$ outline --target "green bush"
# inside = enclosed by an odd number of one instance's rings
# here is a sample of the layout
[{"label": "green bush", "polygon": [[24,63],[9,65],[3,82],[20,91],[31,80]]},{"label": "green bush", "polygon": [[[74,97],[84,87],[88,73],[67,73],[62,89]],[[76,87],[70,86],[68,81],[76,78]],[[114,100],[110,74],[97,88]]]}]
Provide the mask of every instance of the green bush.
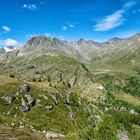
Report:
[{"label": "green bush", "polygon": [[10,72],[9,77],[14,78],[15,78],[15,75],[11,73]]},{"label": "green bush", "polygon": [[116,131],[117,131],[115,123],[112,121],[111,117],[107,116],[105,116],[103,121],[99,124],[98,131],[97,131],[95,136],[96,138],[94,139],[99,140],[118,140],[117,136],[116,135]]},{"label": "green bush", "polygon": [[125,85],[123,89],[127,94],[127,92],[135,96],[136,96],[140,97],[140,78],[135,76],[131,77],[130,76],[127,80],[126,87]]}]

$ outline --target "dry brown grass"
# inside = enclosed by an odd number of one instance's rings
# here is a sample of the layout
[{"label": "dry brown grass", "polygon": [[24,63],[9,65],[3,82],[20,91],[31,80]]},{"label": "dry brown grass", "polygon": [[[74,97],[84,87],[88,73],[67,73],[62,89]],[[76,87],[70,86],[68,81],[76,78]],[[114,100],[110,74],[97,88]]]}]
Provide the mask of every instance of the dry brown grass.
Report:
[{"label": "dry brown grass", "polygon": [[12,78],[8,76],[4,75],[0,75],[0,85],[3,85],[11,83],[18,83],[18,80],[16,78]]},{"label": "dry brown grass", "polygon": [[49,87],[48,83],[46,82],[28,82],[29,84],[33,86],[38,86],[36,87],[41,88],[45,89]]},{"label": "dry brown grass", "polygon": [[37,132],[32,132],[31,130],[27,129],[22,129],[14,127],[10,127],[0,124],[0,140],[46,140],[45,135],[42,134]]},{"label": "dry brown grass", "polygon": [[132,96],[132,95],[124,93],[119,93],[114,95],[121,100],[125,101],[136,106],[140,106],[140,98]]}]

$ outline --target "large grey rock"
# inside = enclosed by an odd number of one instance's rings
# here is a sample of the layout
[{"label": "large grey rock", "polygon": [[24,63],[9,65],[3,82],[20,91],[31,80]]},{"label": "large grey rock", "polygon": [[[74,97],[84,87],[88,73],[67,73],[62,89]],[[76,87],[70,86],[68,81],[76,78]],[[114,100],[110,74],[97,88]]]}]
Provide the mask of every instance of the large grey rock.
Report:
[{"label": "large grey rock", "polygon": [[47,132],[45,136],[47,139],[53,139],[62,138],[66,137],[62,134],[50,131],[51,132]]},{"label": "large grey rock", "polygon": [[4,99],[11,105],[16,98],[12,96],[8,96]]},{"label": "large grey rock", "polygon": [[120,140],[130,140],[128,136],[128,133],[125,131],[118,130],[118,134],[117,135],[119,139]]},{"label": "large grey rock", "polygon": [[36,65],[32,64],[31,64],[27,66],[27,69],[31,69],[36,68]]},{"label": "large grey rock", "polygon": [[32,96],[28,94],[24,96],[27,98],[28,104],[30,107],[34,106],[35,104],[35,99],[31,97]]},{"label": "large grey rock", "polygon": [[41,100],[40,99],[36,99],[35,105],[39,106],[43,106],[39,103],[41,103]]},{"label": "large grey rock", "polygon": [[67,91],[66,98],[66,104],[69,105],[70,105],[70,94],[72,93],[68,92]]},{"label": "large grey rock", "polygon": [[23,112],[29,111],[30,109],[29,104],[28,106],[28,102],[27,104],[26,102],[22,97],[22,105],[20,106],[20,110]]},{"label": "large grey rock", "polygon": [[20,93],[23,93],[31,91],[30,90],[30,86],[24,83],[25,84],[20,85],[20,90],[19,88]]},{"label": "large grey rock", "polygon": [[58,105],[59,102],[58,101],[59,95],[58,97],[57,93],[50,93],[50,95],[54,100],[55,105]]},{"label": "large grey rock", "polygon": [[47,105],[46,107],[45,105],[45,110],[52,110],[53,108],[53,106],[51,105]]}]

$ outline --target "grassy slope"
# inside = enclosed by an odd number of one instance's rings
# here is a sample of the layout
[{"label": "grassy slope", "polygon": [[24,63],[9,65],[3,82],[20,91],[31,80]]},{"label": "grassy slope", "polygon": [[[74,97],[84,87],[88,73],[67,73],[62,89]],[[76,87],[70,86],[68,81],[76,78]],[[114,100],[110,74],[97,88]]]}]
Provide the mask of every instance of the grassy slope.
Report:
[{"label": "grassy slope", "polygon": [[[115,52],[111,54],[99,59],[92,59],[90,63],[87,65],[90,70],[93,73],[95,81],[105,86],[107,96],[106,101],[101,103],[98,103],[97,106],[99,106],[101,110],[103,110],[106,115],[110,117],[111,117],[112,123],[112,127],[115,129],[117,126],[117,129],[121,129],[121,131],[127,131],[130,139],[137,140],[140,138],[139,132],[140,130],[140,126],[139,128],[140,122],[139,123],[140,117],[140,66],[140,58],[139,53],[140,55],[140,50],[138,47],[134,52],[132,51],[122,50],[119,52]],[[131,115],[130,111],[133,110],[138,113]],[[102,127],[102,131],[106,126],[103,125],[107,124],[104,122]],[[103,134],[102,133],[101,131],[98,135],[99,135]],[[99,138],[100,139],[100,135]]]},{"label": "grassy slope", "polygon": [[[19,107],[21,104],[21,98],[25,96],[23,95],[18,96],[11,106],[4,100],[0,99],[1,104],[0,105],[0,121],[1,123],[10,125],[13,124],[18,127],[21,123],[28,128],[32,127],[36,130],[44,131],[52,131],[61,133],[65,135],[70,139],[79,139],[83,137],[85,139],[89,137],[93,137],[91,124],[87,118],[88,114],[87,109],[88,107],[86,101],[79,97],[80,93],[76,93],[74,89],[78,89],[81,83],[90,84],[92,83],[91,78],[88,71],[84,65],[71,58],[64,57],[63,55],[59,57],[39,57],[27,62],[21,63],[15,59],[15,62],[7,64],[1,72],[0,80],[2,84],[0,84],[0,97],[7,96],[12,96],[14,93],[19,91],[19,87],[22,82],[26,80],[26,81],[31,87],[31,93],[30,93],[33,98],[41,100],[41,106],[36,106],[31,108],[30,112],[23,113],[19,111]],[[54,101],[50,95],[51,92],[57,93],[59,97],[59,105],[54,105]],[[46,77],[42,81],[32,80],[37,70],[41,73],[38,74],[42,77]],[[70,98],[70,105],[63,103],[63,98],[66,98],[67,94],[70,90],[71,93]],[[45,105],[52,105],[54,106],[53,110],[49,111],[44,110]],[[69,85],[71,78],[74,82],[75,88],[71,89]],[[37,67],[29,69],[28,70],[28,66],[32,64],[33,65],[37,65]],[[48,99],[47,101],[40,95],[46,96]],[[73,115],[73,120],[70,116],[70,109]],[[15,75],[15,78],[10,77],[9,74]],[[61,73],[64,74],[61,78]],[[49,75],[49,80],[47,79]]]},{"label": "grassy slope", "polygon": [[[65,134],[68,139],[73,139],[77,140],[82,138],[86,140],[87,139],[92,139],[94,138],[98,140],[108,139],[109,140],[117,140],[117,129],[127,131],[130,138],[136,140],[140,139],[139,132],[139,119],[140,121],[139,112],[140,114],[139,105],[139,76],[139,72],[138,55],[133,54],[128,57],[128,55],[124,56],[115,54],[117,55],[112,55],[111,59],[98,60],[94,63],[94,67],[91,67],[93,74],[82,64],[75,60],[74,59],[62,56],[56,57],[42,57],[34,58],[33,60],[24,62],[15,60],[15,62],[5,65],[2,72],[6,73],[10,73],[14,74],[16,78],[10,78],[4,75],[1,76],[0,80],[3,81],[0,85],[0,94],[2,95],[11,94],[16,91],[18,91],[19,86],[24,79],[31,85],[31,95],[35,98],[40,99],[42,105],[49,104],[53,104],[53,101],[48,95],[49,92],[55,91],[59,92],[60,100],[60,104],[54,107],[53,111],[44,111],[44,107],[33,107],[30,112],[22,113],[15,109],[15,107],[20,105],[20,97],[11,107],[5,101],[0,99],[1,103],[1,111],[0,119],[1,123],[9,124],[14,123],[17,127],[22,120],[24,115],[25,117],[24,123],[29,129],[30,125],[38,130],[49,130]],[[67,93],[69,90],[72,92],[70,100],[71,102],[70,106],[74,115],[72,120],[69,114],[69,107],[62,102],[62,97],[66,97]],[[102,85],[105,87],[104,91],[97,90],[98,85]],[[41,94],[46,96],[50,99],[46,102],[42,97],[38,96]],[[130,112],[131,109],[135,110],[138,114],[131,115]],[[131,60],[137,58],[134,65],[130,64]],[[37,65],[37,67],[29,69],[28,68],[29,65]],[[40,76],[43,80],[42,82],[38,82],[37,77]],[[69,83],[73,83],[73,87],[69,88]],[[8,112],[10,108],[10,114],[5,115],[4,112]],[[123,106],[126,110],[120,110]],[[17,113],[17,118],[13,117]],[[39,70],[40,74],[36,74]],[[92,81],[96,82],[93,85]],[[122,62],[118,63],[120,59]],[[138,94],[135,94],[137,90]]]}]

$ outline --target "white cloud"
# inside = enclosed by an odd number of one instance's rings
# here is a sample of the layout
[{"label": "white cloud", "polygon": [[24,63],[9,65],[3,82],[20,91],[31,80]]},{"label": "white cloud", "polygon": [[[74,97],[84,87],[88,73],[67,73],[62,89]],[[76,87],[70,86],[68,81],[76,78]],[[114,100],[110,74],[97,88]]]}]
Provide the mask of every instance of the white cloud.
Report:
[{"label": "white cloud", "polygon": [[5,47],[12,46],[16,46],[18,43],[16,40],[9,38],[5,40],[4,40],[3,44]]},{"label": "white cloud", "polygon": [[72,24],[68,26],[71,28],[74,28],[76,26]]},{"label": "white cloud", "polygon": [[135,4],[136,6],[137,1],[133,0],[134,1],[131,0],[127,2],[126,2],[123,7],[124,8],[130,8],[134,6]]},{"label": "white cloud", "polygon": [[2,29],[7,32],[11,31],[10,30],[10,28],[6,26],[3,26]]},{"label": "white cloud", "polygon": [[34,11],[38,8],[37,7],[35,4],[24,4],[22,7],[29,10]]},{"label": "white cloud", "polygon": [[127,2],[123,5],[122,9],[121,9],[117,11],[112,14],[105,17],[101,20],[99,21],[98,22],[95,26],[94,24],[94,31],[107,31],[115,28],[121,25],[125,22],[125,17],[124,19],[125,14],[129,8],[133,7],[136,3],[136,1],[129,1]]},{"label": "white cloud", "polygon": [[65,40],[64,36],[60,35],[57,37],[62,40]]},{"label": "white cloud", "polygon": [[18,44],[18,42],[16,40],[9,38],[5,40],[0,40],[0,46],[6,47],[13,46],[17,46]]},{"label": "white cloud", "polygon": [[49,37],[53,36],[49,33],[45,33],[45,36]]},{"label": "white cloud", "polygon": [[32,37],[37,35],[34,34],[28,34],[24,37],[28,38],[32,38]]},{"label": "white cloud", "polygon": [[97,31],[106,31],[114,28],[119,26],[124,23],[125,19],[123,18],[124,10],[119,10],[121,11],[118,11],[114,13],[113,14],[106,17],[100,21],[99,22],[98,24],[94,26],[94,30]]},{"label": "white cloud", "polygon": [[9,38],[5,40],[0,40],[0,47],[4,48],[6,52],[9,52],[14,50],[18,47],[22,46],[24,44],[22,43],[10,38]]},{"label": "white cloud", "polygon": [[67,26],[63,26],[62,29],[62,31],[65,31],[69,28]]},{"label": "white cloud", "polygon": [[65,25],[62,27],[62,31],[65,31],[71,28],[74,28],[76,26],[73,24],[69,24],[71,25]]}]

